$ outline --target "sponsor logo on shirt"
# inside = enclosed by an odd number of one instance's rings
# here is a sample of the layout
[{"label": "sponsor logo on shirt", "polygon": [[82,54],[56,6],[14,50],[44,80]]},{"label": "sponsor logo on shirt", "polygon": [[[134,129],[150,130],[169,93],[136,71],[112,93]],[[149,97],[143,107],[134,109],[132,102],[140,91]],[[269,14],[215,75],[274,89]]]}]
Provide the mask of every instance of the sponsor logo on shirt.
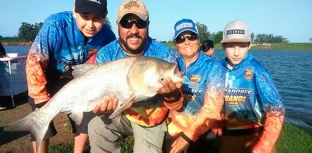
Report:
[{"label": "sponsor logo on shirt", "polygon": [[244,75],[245,75],[245,79],[249,81],[252,80],[253,76],[253,71],[250,69],[246,69]]},{"label": "sponsor logo on shirt", "polygon": [[226,88],[225,91],[225,102],[229,104],[230,105],[238,105],[240,103],[245,103],[247,101],[248,97],[250,97],[253,92],[252,90],[248,89],[236,89]]},{"label": "sponsor logo on shirt", "polygon": [[184,99],[188,101],[195,101],[197,97],[198,96],[202,94],[203,93],[203,89],[195,88],[191,88],[187,86],[183,86],[182,89],[182,90],[184,94]]},{"label": "sponsor logo on shirt", "polygon": [[191,75],[189,78],[189,81],[191,85],[195,85],[199,83],[201,80],[201,76],[199,75],[193,74],[195,75]]}]

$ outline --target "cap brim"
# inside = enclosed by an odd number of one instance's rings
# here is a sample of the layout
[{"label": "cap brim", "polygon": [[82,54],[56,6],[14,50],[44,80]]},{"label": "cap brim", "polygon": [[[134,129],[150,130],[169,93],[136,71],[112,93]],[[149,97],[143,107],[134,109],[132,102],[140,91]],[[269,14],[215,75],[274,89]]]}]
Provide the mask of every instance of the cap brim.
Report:
[{"label": "cap brim", "polygon": [[143,14],[138,13],[133,11],[129,11],[125,13],[117,18],[117,22],[119,23],[122,18],[126,15],[129,14],[133,14],[137,16],[142,20],[147,21],[148,18],[149,17]]},{"label": "cap brim", "polygon": [[183,30],[176,34],[174,38],[175,39],[182,33],[186,31],[190,31],[198,35],[199,34],[195,31],[190,29],[187,29]]},{"label": "cap brim", "polygon": [[250,39],[228,39],[220,41],[221,45],[222,43],[226,43],[239,42],[252,42],[252,40]]},{"label": "cap brim", "polygon": [[82,7],[76,5],[75,8],[75,12],[78,13],[91,13],[101,17],[103,18],[107,17],[106,16],[105,12],[103,15],[102,12],[104,11],[100,10],[99,10],[93,7],[84,6],[80,6]]}]

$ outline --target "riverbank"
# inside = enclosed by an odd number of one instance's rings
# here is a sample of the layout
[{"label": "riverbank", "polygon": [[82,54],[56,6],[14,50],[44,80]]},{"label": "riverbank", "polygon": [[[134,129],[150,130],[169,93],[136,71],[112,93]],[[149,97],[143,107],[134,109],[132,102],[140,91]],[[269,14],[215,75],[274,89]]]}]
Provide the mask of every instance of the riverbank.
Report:
[{"label": "riverbank", "polygon": [[[269,44],[271,45],[265,44],[266,45],[260,44],[254,44],[251,49],[258,50],[301,50],[312,51],[312,43],[289,43],[285,44]],[[171,48],[175,48],[175,47],[173,43],[164,43]],[[215,49],[222,49],[222,48],[221,44],[216,44],[215,47]]]}]

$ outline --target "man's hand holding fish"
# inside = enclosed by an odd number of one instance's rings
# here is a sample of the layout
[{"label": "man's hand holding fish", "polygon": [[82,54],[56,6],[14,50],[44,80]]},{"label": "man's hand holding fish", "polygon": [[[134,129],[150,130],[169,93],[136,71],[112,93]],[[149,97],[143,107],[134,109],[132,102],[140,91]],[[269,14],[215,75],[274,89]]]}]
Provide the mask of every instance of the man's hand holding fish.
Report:
[{"label": "man's hand holding fish", "polygon": [[[162,95],[164,99],[165,103],[174,103],[180,100],[182,95],[180,91],[180,89],[182,86],[182,82],[174,83],[170,77],[166,77],[162,82],[163,87],[158,90],[158,94]],[[117,108],[118,104],[118,99],[115,94],[113,94],[113,93],[109,95],[104,97],[102,102],[94,107],[93,109],[93,113],[96,113],[102,115],[110,114]],[[179,72],[176,74],[178,77],[182,77],[183,76],[183,72]]]}]

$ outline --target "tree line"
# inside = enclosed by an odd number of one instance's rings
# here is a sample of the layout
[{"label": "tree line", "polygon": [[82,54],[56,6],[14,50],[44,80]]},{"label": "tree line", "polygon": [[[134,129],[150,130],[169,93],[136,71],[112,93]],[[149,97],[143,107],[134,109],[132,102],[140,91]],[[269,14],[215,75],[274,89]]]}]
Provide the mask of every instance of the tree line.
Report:
[{"label": "tree line", "polygon": [[[42,26],[43,24],[42,22],[38,23],[32,24],[26,22],[22,22],[18,32],[18,36],[8,37],[4,37],[0,35],[0,41],[3,42],[30,42],[34,40],[38,32]],[[215,32],[211,32],[209,31],[207,26],[204,24],[198,22],[196,23],[199,33],[199,37],[201,41],[201,42],[208,39],[213,40],[215,44],[217,44],[221,42],[223,36],[223,32],[221,31]],[[265,43],[288,43],[289,41],[285,38],[283,36],[277,35],[279,36],[275,36],[272,34],[258,34],[256,35],[252,32],[251,37],[254,43],[262,44]],[[105,23],[106,24],[111,28],[112,28],[111,24],[108,18],[106,18]],[[168,42],[172,42],[172,39],[171,41]],[[312,39],[309,40],[312,41]],[[166,42],[168,41],[163,41]]]},{"label": "tree line", "polygon": [[[208,39],[213,40],[215,44],[219,44],[222,39],[223,35],[223,31],[213,32],[211,32],[209,31],[207,26],[206,25],[199,22],[196,23],[199,33],[199,36],[201,43],[206,40]],[[254,33],[251,34],[251,38],[253,41],[253,43],[261,44],[266,43],[287,43],[289,42],[286,37],[285,39],[283,36],[277,35],[279,36],[275,36],[272,34],[259,34],[255,35]]]},{"label": "tree line", "polygon": [[17,36],[9,37],[2,37],[4,36],[0,35],[0,41],[3,42],[26,42],[33,41],[38,32],[42,26],[43,24],[42,22],[38,23],[32,24],[26,22],[22,22],[18,32],[18,34]]},{"label": "tree line", "polygon": [[[0,42],[32,42],[35,38],[36,36],[43,24],[42,22],[38,23],[31,24],[26,22],[22,22],[17,35],[12,37],[2,37],[4,36],[0,35]],[[105,24],[108,25],[111,29],[112,27],[110,21],[106,17]]]}]

